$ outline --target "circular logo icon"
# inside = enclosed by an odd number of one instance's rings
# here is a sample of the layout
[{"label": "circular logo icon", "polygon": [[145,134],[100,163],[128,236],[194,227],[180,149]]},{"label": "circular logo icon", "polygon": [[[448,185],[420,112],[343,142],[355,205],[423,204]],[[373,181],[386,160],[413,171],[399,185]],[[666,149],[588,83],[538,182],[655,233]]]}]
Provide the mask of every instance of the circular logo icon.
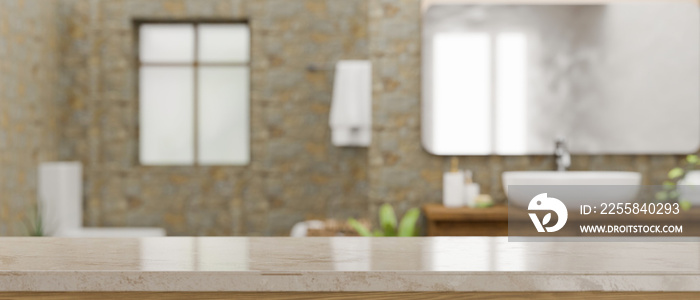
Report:
[{"label": "circular logo icon", "polygon": [[[563,202],[555,198],[548,197],[546,192],[536,195],[529,203],[528,208],[529,211],[551,211],[545,215],[541,221],[537,216],[536,213],[529,213],[529,215],[538,232],[556,232],[561,229],[565,225],[568,218],[568,212]],[[552,212],[556,214],[557,218],[557,223],[552,226],[544,227],[549,224],[552,219]]]}]

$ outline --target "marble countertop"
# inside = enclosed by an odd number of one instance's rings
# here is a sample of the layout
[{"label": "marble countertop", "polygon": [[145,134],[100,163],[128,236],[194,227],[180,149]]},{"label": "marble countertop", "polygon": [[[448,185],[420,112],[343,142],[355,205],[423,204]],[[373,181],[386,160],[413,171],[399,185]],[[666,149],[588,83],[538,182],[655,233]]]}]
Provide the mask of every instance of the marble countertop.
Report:
[{"label": "marble countertop", "polygon": [[355,237],[320,238],[167,237],[132,239],[32,238],[0,238],[0,291],[700,291],[700,242],[653,243],[649,242],[519,242],[510,242],[504,237],[367,238]]}]

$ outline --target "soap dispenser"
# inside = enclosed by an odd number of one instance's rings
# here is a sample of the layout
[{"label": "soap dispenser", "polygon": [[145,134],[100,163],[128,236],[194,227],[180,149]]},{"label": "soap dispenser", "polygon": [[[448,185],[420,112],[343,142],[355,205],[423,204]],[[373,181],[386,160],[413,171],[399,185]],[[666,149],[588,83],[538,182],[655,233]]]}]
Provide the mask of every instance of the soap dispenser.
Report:
[{"label": "soap dispenser", "polygon": [[470,207],[477,207],[477,199],[480,193],[480,184],[473,182],[473,172],[470,170],[466,170],[464,173],[463,201],[463,205]]},{"label": "soap dispenser", "polygon": [[446,207],[459,207],[463,206],[464,173],[458,169],[458,160],[456,157],[452,157],[450,171],[443,174],[443,205]]}]

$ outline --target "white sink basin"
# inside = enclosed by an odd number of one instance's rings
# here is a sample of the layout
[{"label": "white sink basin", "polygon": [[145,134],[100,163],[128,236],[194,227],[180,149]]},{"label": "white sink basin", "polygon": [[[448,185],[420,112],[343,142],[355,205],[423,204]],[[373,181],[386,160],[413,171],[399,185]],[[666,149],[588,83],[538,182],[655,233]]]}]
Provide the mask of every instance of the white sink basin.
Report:
[{"label": "white sink basin", "polygon": [[[630,202],[636,200],[640,187],[642,177],[640,173],[634,172],[600,171],[564,172],[552,171],[518,171],[514,172],[503,172],[502,177],[503,184],[510,203],[517,206],[526,208],[532,198],[529,193],[549,193],[563,202],[570,209],[578,209],[580,205],[599,205],[603,203],[609,203]],[[509,186],[538,186],[521,193],[509,193]],[[586,186],[584,187],[571,187],[573,186]]]}]

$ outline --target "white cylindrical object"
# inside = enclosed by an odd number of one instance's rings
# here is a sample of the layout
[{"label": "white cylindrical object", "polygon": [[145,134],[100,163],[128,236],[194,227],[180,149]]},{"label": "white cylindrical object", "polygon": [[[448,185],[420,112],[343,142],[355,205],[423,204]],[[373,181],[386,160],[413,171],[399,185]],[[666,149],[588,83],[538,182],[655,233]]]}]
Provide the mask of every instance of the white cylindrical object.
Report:
[{"label": "white cylindrical object", "polygon": [[43,231],[45,235],[60,235],[60,231],[75,230],[82,227],[82,167],[80,162],[46,162],[40,164],[38,175],[38,203],[42,220]]},{"label": "white cylindrical object", "polygon": [[443,205],[446,207],[461,207],[463,204],[464,173],[460,171],[458,172],[452,172],[444,173],[443,178]]},{"label": "white cylindrical object", "polygon": [[476,200],[478,196],[480,193],[480,185],[476,183],[470,183],[472,184],[468,184],[464,185],[463,194],[463,203],[465,206],[472,207],[476,207]]}]

